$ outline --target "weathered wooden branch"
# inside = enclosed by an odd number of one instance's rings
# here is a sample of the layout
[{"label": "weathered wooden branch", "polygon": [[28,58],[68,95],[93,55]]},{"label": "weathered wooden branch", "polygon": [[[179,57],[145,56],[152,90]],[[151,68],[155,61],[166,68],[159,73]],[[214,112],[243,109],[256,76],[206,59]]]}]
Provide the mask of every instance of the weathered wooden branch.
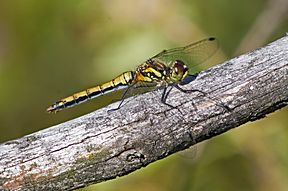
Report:
[{"label": "weathered wooden branch", "polygon": [[122,176],[178,151],[227,131],[240,125],[263,117],[267,114],[287,105],[288,99],[288,35],[264,47],[232,59],[200,73],[197,79],[184,88],[189,89],[200,89],[208,94],[204,96],[200,93],[185,94],[174,89],[168,99],[169,103],[178,107],[172,109],[162,104],[158,95],[150,92],[129,100],[127,104],[118,111],[107,113],[108,109],[115,108],[117,103],[108,106],[81,117],[26,136],[16,140],[9,141],[0,145],[0,190],[71,190],[117,177]]}]

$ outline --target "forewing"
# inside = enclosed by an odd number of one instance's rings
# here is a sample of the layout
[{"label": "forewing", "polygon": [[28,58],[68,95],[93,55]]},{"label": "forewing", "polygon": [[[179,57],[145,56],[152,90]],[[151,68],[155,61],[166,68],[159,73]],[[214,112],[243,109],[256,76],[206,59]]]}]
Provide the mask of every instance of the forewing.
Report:
[{"label": "forewing", "polygon": [[194,74],[200,71],[199,65],[201,64],[214,54],[217,50],[219,46],[218,41],[214,38],[209,38],[187,45],[187,46],[175,48],[167,50],[164,50],[158,54],[151,58],[153,59],[157,59],[163,62],[168,64],[172,61],[179,60],[183,61],[188,67],[189,69],[189,74]]}]

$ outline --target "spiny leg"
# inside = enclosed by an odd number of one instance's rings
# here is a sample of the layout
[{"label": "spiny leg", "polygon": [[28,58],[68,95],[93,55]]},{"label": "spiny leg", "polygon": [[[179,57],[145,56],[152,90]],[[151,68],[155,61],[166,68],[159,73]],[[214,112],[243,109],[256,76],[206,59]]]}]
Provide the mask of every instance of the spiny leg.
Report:
[{"label": "spiny leg", "polygon": [[[155,83],[150,83],[136,82],[129,86],[128,87],[122,95],[121,99],[115,100],[118,101],[122,100],[121,101],[117,108],[109,110],[110,111],[114,111],[120,109],[121,106],[123,105],[124,101],[129,95],[132,95],[129,92],[136,90],[140,90],[140,92],[141,92],[140,88],[141,90],[141,88],[145,88],[146,89],[142,89],[146,91],[142,91],[142,94],[144,92],[145,92],[149,91],[149,87],[151,90],[151,88],[156,87],[157,84]],[[137,93],[135,94],[138,94],[139,92]],[[126,96],[127,94],[128,96]]]},{"label": "spiny leg", "polygon": [[179,90],[184,93],[189,93],[198,92],[203,94],[203,96],[204,96],[208,95],[204,92],[200,90],[195,89],[189,90],[182,89],[178,84],[174,86]]},{"label": "spiny leg", "polygon": [[[203,94],[203,96],[204,96],[211,100],[215,102],[215,100],[211,98],[206,94],[208,93],[203,92],[203,91],[195,89],[191,90],[186,90],[181,88],[179,85],[175,85],[175,87],[179,90],[184,93],[189,93],[198,92]],[[226,105],[222,102],[218,100],[221,103],[219,104],[216,100],[216,105],[223,108],[227,111],[231,111],[231,109]],[[197,108],[193,102],[192,103],[193,107],[197,109]]]},{"label": "spiny leg", "polygon": [[[204,97],[206,94],[206,93],[200,90],[195,90],[197,89],[193,90],[187,90],[183,89],[177,84],[174,86],[179,90],[184,93],[189,93],[198,92],[203,94]],[[194,102],[192,100],[192,105],[195,110],[198,110]]]},{"label": "spiny leg", "polygon": [[[171,86],[166,86],[163,91],[161,99],[161,102],[166,105],[173,109],[177,109],[178,111],[181,115],[178,115],[176,112],[174,116],[179,116],[180,118],[180,120],[184,120],[185,121],[182,116],[183,116],[183,114],[179,107],[175,106],[172,105],[167,103],[166,101],[167,101],[168,96],[173,88],[175,86],[173,85],[169,85]],[[166,112],[165,110],[164,113]],[[171,89],[168,89],[169,88]]]},{"label": "spiny leg", "polygon": [[170,86],[171,87],[170,88],[167,92],[167,90],[169,87],[168,85],[168,87],[165,87],[162,94],[161,98],[161,102],[166,105],[170,107],[175,108],[175,107],[171,105],[166,102],[167,98],[171,91],[173,87],[174,86]]},{"label": "spiny leg", "polygon": [[126,97],[126,94],[127,96],[130,89],[131,91],[131,88],[137,83],[135,83],[129,86],[128,87],[124,92],[122,95],[121,100],[121,101],[118,106],[117,108],[111,109],[107,111],[109,112],[115,111],[119,109],[120,109],[120,108],[122,105]]}]

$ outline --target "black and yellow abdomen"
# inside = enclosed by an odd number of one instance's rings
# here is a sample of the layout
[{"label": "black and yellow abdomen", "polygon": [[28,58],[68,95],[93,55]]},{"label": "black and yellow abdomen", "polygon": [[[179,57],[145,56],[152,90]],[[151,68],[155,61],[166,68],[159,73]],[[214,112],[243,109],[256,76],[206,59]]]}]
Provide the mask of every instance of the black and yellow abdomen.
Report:
[{"label": "black and yellow abdomen", "polygon": [[95,98],[113,91],[124,88],[128,86],[133,83],[135,76],[134,72],[130,71],[129,72],[125,72],[120,75],[112,80],[101,85],[96,86],[85,90],[74,94],[68,97],[64,98],[50,106],[47,110],[47,112],[51,113],[52,112],[57,112],[65,108],[72,107],[79,104],[91,99]]}]

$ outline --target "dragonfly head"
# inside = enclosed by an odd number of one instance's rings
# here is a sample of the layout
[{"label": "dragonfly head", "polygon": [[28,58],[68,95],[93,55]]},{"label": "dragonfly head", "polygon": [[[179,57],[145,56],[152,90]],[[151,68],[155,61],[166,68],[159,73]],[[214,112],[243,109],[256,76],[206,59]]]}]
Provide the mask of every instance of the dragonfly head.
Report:
[{"label": "dragonfly head", "polygon": [[188,74],[188,67],[180,60],[176,60],[171,64],[170,71],[170,77],[173,82],[179,82],[183,80]]}]

